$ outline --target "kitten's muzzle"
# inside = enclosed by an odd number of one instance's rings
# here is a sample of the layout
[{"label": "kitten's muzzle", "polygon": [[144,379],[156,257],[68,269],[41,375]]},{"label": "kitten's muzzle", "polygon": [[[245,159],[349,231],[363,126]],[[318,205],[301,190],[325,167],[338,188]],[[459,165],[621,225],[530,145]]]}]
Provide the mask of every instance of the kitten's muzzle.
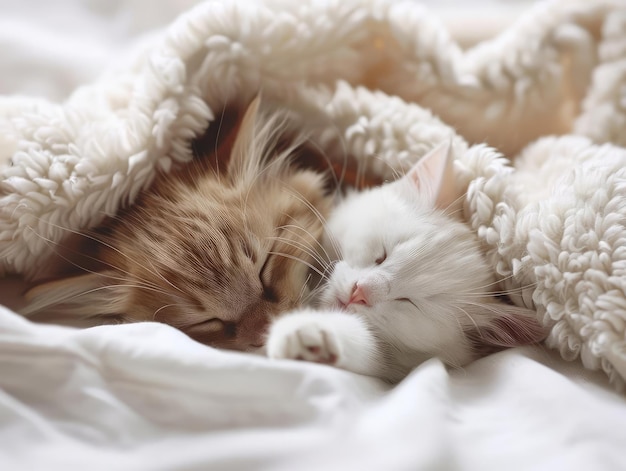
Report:
[{"label": "kitten's muzzle", "polygon": [[364,288],[357,283],[355,283],[352,288],[350,296],[347,305],[358,304],[368,306],[370,305],[368,298],[369,297]]}]

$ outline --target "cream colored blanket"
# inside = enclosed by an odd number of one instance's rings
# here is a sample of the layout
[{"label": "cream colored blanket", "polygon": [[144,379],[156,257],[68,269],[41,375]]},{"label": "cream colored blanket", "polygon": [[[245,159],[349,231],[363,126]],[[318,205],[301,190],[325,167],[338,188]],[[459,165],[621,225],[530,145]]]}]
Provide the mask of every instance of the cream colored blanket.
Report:
[{"label": "cream colored blanket", "polygon": [[552,331],[547,342],[569,360],[579,356],[587,367],[606,371],[617,384],[626,373],[626,154],[626,3],[622,0],[564,0],[537,4],[502,34],[464,51],[428,9],[412,1],[233,1],[207,1],[178,18],[165,32],[133,49],[95,83],[79,89],[63,104],[22,97],[0,97],[0,272],[37,276],[55,243],[71,231],[93,226],[135,198],[139,191],[149,185],[156,171],[191,159],[190,140],[205,131],[228,102],[245,101],[261,90],[266,100],[295,111],[295,127],[302,127],[332,159],[353,155],[369,169],[386,178],[409,166],[439,141],[453,137],[459,186],[467,191],[464,217],[477,231],[492,265],[506,287],[520,293],[513,301],[534,308]]}]

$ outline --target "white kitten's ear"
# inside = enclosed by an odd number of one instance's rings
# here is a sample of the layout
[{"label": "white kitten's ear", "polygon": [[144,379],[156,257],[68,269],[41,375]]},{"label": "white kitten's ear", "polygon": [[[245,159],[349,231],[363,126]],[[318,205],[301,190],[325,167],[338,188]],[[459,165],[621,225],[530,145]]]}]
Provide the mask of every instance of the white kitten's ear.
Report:
[{"label": "white kitten's ear", "polygon": [[538,343],[545,339],[548,333],[546,328],[539,323],[536,312],[525,308],[498,302],[481,304],[477,303],[463,308],[473,319],[486,318],[486,322],[481,326],[479,322],[478,330],[474,329],[467,335],[478,350],[520,346]]},{"label": "white kitten's ear", "polygon": [[445,141],[430,151],[411,168],[404,178],[406,178],[415,185],[420,195],[430,206],[441,209],[447,209],[457,199],[456,184],[453,166],[453,157],[451,149],[451,141]]},{"label": "white kitten's ear", "polygon": [[124,288],[115,284],[115,279],[120,278],[116,273],[107,271],[102,273],[92,273],[49,282],[37,286],[29,290],[25,295],[28,305],[19,312],[26,317],[40,315],[64,318],[90,319],[88,318],[99,319],[118,316],[122,313],[125,294]]}]

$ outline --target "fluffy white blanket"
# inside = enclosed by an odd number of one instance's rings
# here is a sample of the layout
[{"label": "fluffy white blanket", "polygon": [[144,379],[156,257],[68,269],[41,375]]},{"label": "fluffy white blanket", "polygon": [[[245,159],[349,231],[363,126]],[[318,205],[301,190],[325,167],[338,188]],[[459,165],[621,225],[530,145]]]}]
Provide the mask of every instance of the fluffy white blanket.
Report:
[{"label": "fluffy white blanket", "polygon": [[[278,0],[252,1],[231,0],[202,3],[176,20],[166,31],[139,44],[95,82],[78,89],[62,104],[26,97],[0,97],[0,271],[34,277],[44,265],[54,243],[71,231],[96,225],[106,214],[113,214],[149,185],[156,171],[191,158],[189,140],[204,131],[227,102],[244,101],[262,89],[265,98],[293,110],[314,141],[331,156],[354,155],[371,170],[387,178],[410,165],[436,143],[453,135],[459,184],[466,189],[465,218],[479,233],[493,267],[507,287],[520,293],[514,301],[533,307],[552,329],[548,342],[569,359],[580,356],[587,367],[601,368],[617,381],[616,370],[626,375],[626,150],[626,86],[626,5],[621,0],[557,0],[535,5],[501,35],[463,51],[440,22],[421,5],[412,1],[360,0],[290,2]],[[501,155],[481,142],[496,148],[514,161],[512,168]]]}]

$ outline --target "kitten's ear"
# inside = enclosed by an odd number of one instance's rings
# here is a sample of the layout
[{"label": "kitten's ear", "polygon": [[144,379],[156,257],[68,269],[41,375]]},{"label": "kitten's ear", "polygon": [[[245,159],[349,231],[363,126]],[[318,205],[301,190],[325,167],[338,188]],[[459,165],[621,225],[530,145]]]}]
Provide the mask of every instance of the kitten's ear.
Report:
[{"label": "kitten's ear", "polygon": [[456,188],[456,184],[453,166],[453,156],[451,150],[451,141],[445,141],[430,151],[415,164],[404,177],[414,184],[421,197],[425,199],[430,206],[442,209],[447,209],[457,199]]},{"label": "kitten's ear", "polygon": [[492,303],[477,303],[463,308],[473,319],[486,318],[486,322],[471,331],[468,336],[478,350],[486,349],[514,347],[538,343],[545,339],[548,333],[546,328],[539,323],[536,312],[532,310],[498,302]]},{"label": "kitten's ear", "polygon": [[239,126],[238,132],[232,148],[228,169],[228,173],[232,175],[237,175],[243,170],[247,157],[254,154],[255,148],[255,143],[257,120],[259,113],[260,104],[261,100],[260,95],[257,95],[248,106]]},{"label": "kitten's ear", "polygon": [[28,305],[19,312],[26,317],[42,315],[71,319],[99,319],[117,317],[122,313],[125,296],[125,289],[121,286],[114,283],[120,276],[114,272],[107,271],[100,273],[92,273],[49,282],[36,286],[28,291],[25,295]]}]

